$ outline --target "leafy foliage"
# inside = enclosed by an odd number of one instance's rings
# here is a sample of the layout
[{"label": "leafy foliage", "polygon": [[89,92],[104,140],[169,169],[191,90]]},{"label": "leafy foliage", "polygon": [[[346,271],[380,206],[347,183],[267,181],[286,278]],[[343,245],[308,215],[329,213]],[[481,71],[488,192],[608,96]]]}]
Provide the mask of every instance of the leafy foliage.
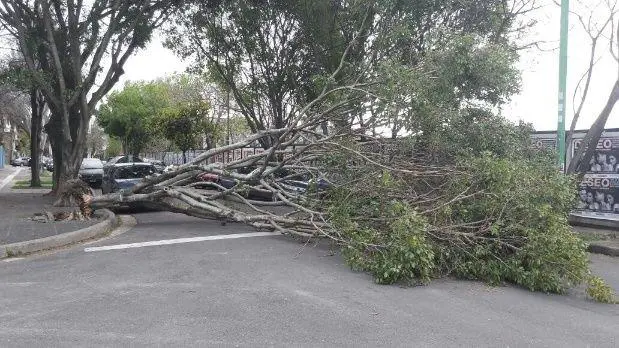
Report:
[{"label": "leafy foliage", "polygon": [[203,78],[185,75],[175,75],[166,78],[147,82],[128,82],[122,91],[111,93],[106,102],[99,108],[98,122],[104,128],[106,133],[121,140],[125,151],[136,155],[159,137],[164,137],[176,145],[183,152],[198,145],[197,141],[201,134],[207,136],[213,142],[221,138],[221,129],[210,113],[209,93],[206,89],[207,82]]},{"label": "leafy foliage", "polygon": [[591,276],[588,280],[588,286],[586,292],[590,297],[598,302],[604,303],[615,304],[619,304],[619,300],[617,299],[613,290],[604,280],[599,277],[595,276]]},{"label": "leafy foliage", "polygon": [[168,91],[164,84],[155,82],[136,82],[134,83],[127,83],[122,91],[118,92],[112,92],[105,103],[100,107],[97,119],[107,134],[121,139],[126,152],[129,152],[134,155],[138,155],[150,138],[151,133],[147,127],[150,118],[161,112],[170,102]]},{"label": "leafy foliage", "polygon": [[[358,179],[331,192],[328,212],[343,241],[343,253],[351,268],[370,272],[380,284],[426,282],[433,278],[451,274],[461,278],[482,280],[491,284],[512,283],[537,291],[560,293],[573,286],[586,281],[589,274],[585,243],[573,233],[566,219],[574,200],[572,178],[559,174],[544,156],[527,158],[522,156],[503,157],[486,152],[474,157],[462,157],[452,170],[435,177],[429,177],[395,171],[360,171],[355,167]],[[346,176],[345,169],[341,167],[339,173]]]},{"label": "leafy foliage", "polygon": [[208,110],[208,105],[204,103],[196,103],[198,104],[178,105],[166,109],[151,120],[151,127],[156,133],[161,134],[175,145],[182,151],[184,156],[187,151],[195,147],[203,135],[216,133],[218,129],[216,125],[208,121],[206,114]]}]

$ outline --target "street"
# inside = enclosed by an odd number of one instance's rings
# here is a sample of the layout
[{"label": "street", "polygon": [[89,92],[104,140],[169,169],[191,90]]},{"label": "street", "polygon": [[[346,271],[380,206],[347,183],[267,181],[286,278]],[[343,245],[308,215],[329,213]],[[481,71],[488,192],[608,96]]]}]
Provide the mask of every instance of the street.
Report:
[{"label": "street", "polygon": [[[0,345],[15,347],[52,346],[207,346],[214,345],[237,346],[534,346],[614,347],[619,344],[619,306],[598,304],[585,299],[582,290],[575,289],[567,296],[541,294],[509,286],[493,288],[477,282],[438,280],[425,287],[376,286],[366,274],[353,272],[324,245],[304,244],[284,236],[254,235],[256,231],[241,225],[201,220],[165,212],[136,213],[137,225],[122,234],[89,244],[47,254],[0,262]],[[619,260],[592,254],[593,268],[615,288],[619,288]],[[104,246],[118,248],[107,251]]]}]

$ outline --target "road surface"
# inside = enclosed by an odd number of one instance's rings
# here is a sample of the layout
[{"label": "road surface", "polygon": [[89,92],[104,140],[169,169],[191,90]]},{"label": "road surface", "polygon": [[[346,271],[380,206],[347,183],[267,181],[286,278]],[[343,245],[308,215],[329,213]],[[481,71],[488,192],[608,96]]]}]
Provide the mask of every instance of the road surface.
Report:
[{"label": "road surface", "polygon": [[[619,306],[598,304],[585,299],[582,290],[574,290],[567,296],[534,293],[514,287],[490,287],[477,282],[438,280],[427,286],[408,288],[376,285],[366,274],[353,272],[324,245],[304,245],[284,236],[254,235],[255,230],[239,225],[200,220],[170,213],[137,214],[138,223],[133,229],[112,238],[45,255],[0,262],[0,346],[24,347],[75,346],[356,346],[395,346],[408,347],[431,346],[478,346],[619,347]],[[619,260],[593,255],[593,268],[619,289]]]}]

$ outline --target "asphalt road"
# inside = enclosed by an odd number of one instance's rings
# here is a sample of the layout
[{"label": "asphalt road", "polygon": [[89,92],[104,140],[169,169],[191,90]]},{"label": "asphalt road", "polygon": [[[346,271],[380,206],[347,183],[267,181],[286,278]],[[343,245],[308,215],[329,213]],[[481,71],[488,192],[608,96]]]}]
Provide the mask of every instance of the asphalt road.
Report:
[{"label": "asphalt road", "polygon": [[[86,248],[172,239],[256,232],[243,226],[205,221],[167,213],[138,214],[138,225],[128,232],[93,244],[77,246],[60,252],[0,263],[0,346],[22,347],[77,346],[316,346],[474,346],[619,347],[619,306],[604,305],[585,300],[581,289],[566,296],[533,293],[514,287],[493,288],[477,282],[442,280],[423,287],[408,288],[375,285],[367,275],[350,271],[338,256],[331,256],[328,246],[303,245],[286,237],[276,236],[216,240],[115,250],[84,252]],[[619,260],[593,255],[593,268],[619,290]]]}]

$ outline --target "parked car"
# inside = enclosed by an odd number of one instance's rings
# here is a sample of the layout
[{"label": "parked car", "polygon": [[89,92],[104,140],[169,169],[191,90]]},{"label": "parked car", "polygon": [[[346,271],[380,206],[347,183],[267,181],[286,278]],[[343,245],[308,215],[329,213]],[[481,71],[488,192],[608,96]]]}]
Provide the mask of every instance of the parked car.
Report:
[{"label": "parked car", "polygon": [[159,173],[163,173],[166,166],[164,162],[159,160],[147,159],[144,160],[147,162],[153,164],[158,172]]},{"label": "parked car", "polygon": [[294,193],[301,194],[306,194],[308,191],[318,193],[323,193],[332,186],[324,179],[320,178],[321,179],[297,180],[285,180],[280,184],[284,189]]},{"label": "parked car", "polygon": [[141,163],[145,161],[139,157],[135,157],[130,155],[122,155],[120,156],[112,157],[107,160],[104,166],[104,176],[107,175],[108,169],[112,166],[116,164],[125,163]]},{"label": "parked car", "polygon": [[51,171],[53,171],[53,160],[51,157],[43,156],[42,155],[40,164],[42,168],[50,170],[48,168],[48,167],[51,163],[52,169]]},{"label": "parked car", "polygon": [[[279,184],[283,189],[291,193],[302,195],[308,193],[308,191],[319,193],[321,195],[331,186],[325,179],[311,179],[303,180],[303,177],[295,177],[293,174],[291,177],[298,180],[282,180]],[[230,177],[221,176],[211,173],[202,173],[196,177],[198,184],[194,187],[205,189],[213,188],[216,189],[230,189],[238,184],[238,180]],[[250,199],[271,201],[277,199],[274,193],[268,190],[262,190],[258,188],[250,188],[246,194],[246,197]]]},{"label": "parked car", "polygon": [[28,166],[30,161],[30,157],[17,157],[11,161],[11,165],[16,166]]},{"label": "parked car", "polygon": [[101,187],[103,180],[103,175],[104,173],[103,168],[103,164],[100,159],[96,158],[84,158],[81,165],[78,176],[79,178],[93,187]]},{"label": "parked car", "polygon": [[105,194],[130,189],[147,176],[158,173],[153,165],[145,162],[135,162],[133,163],[119,163],[108,167],[107,174],[103,179],[103,183],[101,187],[103,193]]},{"label": "parked car", "polygon": [[[194,187],[201,189],[230,189],[237,185],[239,181],[231,177],[216,175],[218,174],[207,173],[203,173],[195,177],[198,184]],[[257,189],[255,188],[251,188],[245,193],[245,197],[254,200],[263,200],[270,201],[274,199],[274,194],[270,191]],[[243,193],[242,191],[237,193]]]},{"label": "parked car", "polygon": [[48,161],[48,162],[44,164],[44,168],[49,171],[52,172],[54,171],[54,166],[53,159],[52,161]]}]

